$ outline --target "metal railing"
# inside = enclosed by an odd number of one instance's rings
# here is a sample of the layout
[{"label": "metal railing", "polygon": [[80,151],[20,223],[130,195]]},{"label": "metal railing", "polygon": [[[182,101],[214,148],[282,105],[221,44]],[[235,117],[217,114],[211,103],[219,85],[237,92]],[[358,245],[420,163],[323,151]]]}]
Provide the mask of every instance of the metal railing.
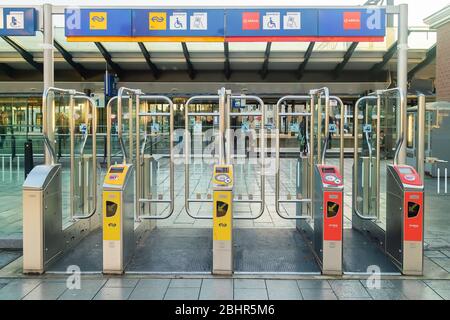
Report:
[{"label": "metal railing", "polygon": [[[310,169],[314,173],[314,142],[310,144],[310,141],[314,141],[314,114],[313,105],[311,104],[310,112],[284,112],[280,113],[280,107],[283,102],[288,100],[305,101],[312,101],[312,97],[307,95],[303,96],[289,95],[291,96],[285,96],[279,99],[276,105],[275,116],[276,135],[275,156],[275,168],[276,172],[275,177],[275,208],[276,212],[281,218],[295,220],[306,219],[310,219],[312,215],[290,217],[282,215],[280,208],[280,203],[308,203],[312,204],[312,190],[310,189],[311,185],[309,184],[307,189],[309,198],[288,200],[284,200],[280,199],[280,126],[280,117],[285,116],[302,116],[309,117],[311,122],[309,136],[307,139]],[[307,120],[306,125],[307,127]]]},{"label": "metal railing", "polygon": [[[173,143],[172,139],[174,131],[174,106],[172,100],[165,96],[157,95],[137,95],[136,98],[136,145],[135,145],[137,157],[136,166],[136,217],[138,221],[142,219],[153,220],[161,220],[169,218],[174,213],[174,174]],[[170,153],[169,158],[169,199],[166,200],[162,199],[153,199],[141,198],[142,194],[141,186],[141,161],[144,155],[145,147],[141,149],[140,144],[140,117],[151,117],[156,116],[169,117],[170,128],[169,131],[169,141],[170,145],[169,150]],[[140,215],[141,203],[170,203],[169,212],[164,216],[156,216]],[[140,101],[147,101],[149,100],[158,100],[167,102],[169,105],[169,112],[140,112]]]}]

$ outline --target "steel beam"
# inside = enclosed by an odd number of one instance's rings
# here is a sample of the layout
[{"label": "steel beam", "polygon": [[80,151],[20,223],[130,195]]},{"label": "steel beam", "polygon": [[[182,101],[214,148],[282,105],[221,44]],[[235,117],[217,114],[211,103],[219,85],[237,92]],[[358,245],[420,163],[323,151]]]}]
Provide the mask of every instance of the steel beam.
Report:
[{"label": "steel beam", "polygon": [[99,42],[94,42],[100,52],[107,63],[108,65],[116,74],[120,76],[123,72],[122,68],[116,63],[112,61],[112,58],[110,54],[103,45]]},{"label": "steel beam", "polygon": [[229,57],[229,46],[228,42],[224,42],[224,52],[225,58],[224,67],[224,71],[226,79],[229,80],[231,76],[231,69]]},{"label": "steel beam", "polygon": [[186,61],[188,74],[190,78],[190,79],[194,79],[196,74],[196,72],[190,60],[190,55],[187,46],[185,42],[182,42],[182,47],[184,56]]},{"label": "steel beam", "polygon": [[143,55],[153,75],[155,79],[158,79],[159,77],[161,72],[153,62],[152,62],[150,53],[148,51],[144,43],[140,42],[138,42],[138,44]]},{"label": "steel beam", "polygon": [[434,60],[435,60],[437,52],[437,48],[436,44],[435,44],[427,51],[425,59],[414,67],[413,69],[408,72],[408,81],[410,81],[415,75],[418,72],[428,65]]},{"label": "steel beam", "polygon": [[31,66],[40,72],[43,72],[43,64],[35,61],[33,55],[24,49],[19,45],[7,36],[2,36],[2,39],[6,42],[12,47],[21,55],[24,60],[28,62]]},{"label": "steel beam", "polygon": [[58,42],[54,39],[54,45],[56,49],[57,49],[68,64],[71,65],[74,70],[85,80],[89,77],[89,73],[87,69],[82,65],[78,63],[73,60],[73,56]]},{"label": "steel beam", "polygon": [[334,74],[335,78],[338,78],[341,74],[347,64],[355,51],[359,43],[360,42],[353,42],[348,49],[343,58],[342,62],[337,65],[334,71]]},{"label": "steel beam", "polygon": [[266,48],[264,56],[264,60],[260,74],[263,80],[264,79],[265,79],[268,73],[268,68],[270,55],[271,47],[272,42],[267,42]]},{"label": "steel beam", "polygon": [[315,42],[310,42],[309,46],[308,46],[307,50],[304,55],[304,59],[302,63],[299,66],[297,73],[297,77],[299,80],[303,77],[305,69],[308,63],[313,51],[315,44]]}]

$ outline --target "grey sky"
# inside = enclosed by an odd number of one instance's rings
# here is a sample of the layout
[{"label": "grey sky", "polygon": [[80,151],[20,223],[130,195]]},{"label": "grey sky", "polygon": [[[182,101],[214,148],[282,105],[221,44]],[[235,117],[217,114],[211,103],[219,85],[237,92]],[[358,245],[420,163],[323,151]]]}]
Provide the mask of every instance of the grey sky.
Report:
[{"label": "grey sky", "polygon": [[[216,6],[220,7],[229,6],[288,6],[315,6],[330,5],[334,6],[357,5],[363,4],[366,0],[229,0],[225,1],[221,0],[131,0],[2,0],[2,5],[6,7],[9,3],[12,5],[37,5],[45,3],[50,3],[59,5],[78,6],[124,6],[128,7],[133,6],[160,7],[174,6],[178,7],[189,6],[209,7]],[[450,0],[396,0],[396,4],[405,3],[409,4],[409,10],[410,26],[417,26],[424,25],[423,19],[450,4]]]}]

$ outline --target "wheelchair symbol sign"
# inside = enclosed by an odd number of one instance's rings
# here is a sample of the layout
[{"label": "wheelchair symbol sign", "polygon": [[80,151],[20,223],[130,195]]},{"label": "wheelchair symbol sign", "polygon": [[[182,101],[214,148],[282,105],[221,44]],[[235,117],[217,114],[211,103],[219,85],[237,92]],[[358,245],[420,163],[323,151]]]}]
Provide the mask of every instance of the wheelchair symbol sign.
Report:
[{"label": "wheelchair symbol sign", "polygon": [[329,133],[335,133],[337,132],[337,128],[336,124],[329,124]]},{"label": "wheelchair symbol sign", "polygon": [[372,131],[372,126],[369,124],[365,124],[363,128],[363,132],[366,133],[371,133]]}]

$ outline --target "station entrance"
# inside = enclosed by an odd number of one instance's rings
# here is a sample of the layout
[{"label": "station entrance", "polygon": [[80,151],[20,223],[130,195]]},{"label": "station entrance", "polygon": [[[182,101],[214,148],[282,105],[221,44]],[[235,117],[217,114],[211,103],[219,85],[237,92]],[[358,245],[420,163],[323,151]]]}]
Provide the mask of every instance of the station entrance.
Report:
[{"label": "station entrance", "polygon": [[[343,104],[340,98],[330,95],[328,88],[313,89],[307,94],[280,97],[273,114],[273,126],[266,122],[267,107],[259,96],[236,95],[222,87],[216,95],[192,96],[183,106],[185,128],[174,130],[174,103],[164,95],[147,95],[137,89],[121,88],[108,107],[107,146],[107,164],[99,190],[95,190],[98,165],[92,156],[96,151],[95,115],[88,111],[86,124],[78,127],[70,123],[70,164],[59,163],[50,141],[50,129],[44,128],[46,150],[50,156],[50,164],[35,167],[24,184],[24,199],[39,199],[39,203],[32,203],[24,216],[25,225],[34,227],[24,229],[24,273],[67,273],[76,265],[84,273],[230,274],[372,274],[374,268],[383,274],[421,274],[423,259],[423,185],[414,167],[399,164],[398,153],[404,141],[404,126],[398,128],[398,141],[393,164],[382,161],[381,126],[383,99],[394,99],[403,108],[405,101],[401,90],[378,91],[372,96],[361,98],[355,106],[355,115],[361,105],[365,113],[361,124],[355,130],[355,159],[345,159],[341,133],[338,158],[329,158],[330,137],[343,131],[343,123],[331,123],[330,114],[343,114]],[[70,203],[70,227],[61,230],[61,186],[65,166],[69,167]],[[288,157],[281,132],[284,125],[298,143],[295,158]],[[75,100],[88,98],[74,91],[54,88],[49,90],[69,97],[68,118],[73,119]],[[80,155],[75,151],[76,132],[81,131]],[[210,109],[198,111],[197,103],[207,104]],[[385,197],[381,198],[382,180],[386,183]],[[90,155],[85,150],[89,140],[92,151]],[[353,202],[346,203],[348,192]],[[112,152],[114,143],[119,152]]]},{"label": "station entrance", "polygon": [[[175,35],[196,41],[269,41],[295,41],[384,41],[386,15],[399,15],[397,88],[378,91],[361,99],[355,104],[353,159],[345,158],[344,104],[338,96],[333,96],[327,87],[313,89],[302,95],[279,96],[275,107],[268,108],[260,96],[234,93],[224,87],[208,95],[192,95],[179,106],[177,117],[185,125],[175,126],[175,103],[168,93],[146,94],[141,89],[122,87],[106,106],[106,166],[99,166],[97,147],[97,115],[92,98],[74,90],[54,88],[48,85],[53,79],[47,72],[42,103],[45,164],[34,167],[23,184],[24,218],[24,273],[95,273],[116,274],[128,273],[211,274],[293,274],[330,275],[379,273],[388,274],[421,275],[423,271],[423,177],[411,166],[405,166],[407,61],[407,5],[376,9],[369,7],[347,8],[362,20],[357,32],[349,25],[343,8],[298,9],[299,24],[295,32],[291,27],[269,30],[246,26],[246,13],[234,8],[206,11],[203,16],[215,17],[199,38],[187,32],[176,33],[168,27],[159,38],[140,22],[145,19],[121,19],[127,17],[151,16],[148,9],[111,10],[97,41],[121,40],[126,41],[166,41]],[[91,11],[86,9],[65,11],[66,19],[81,19],[80,26],[66,24],[66,37],[72,41],[92,41]],[[44,30],[44,68],[53,72],[51,15],[51,6],[46,6],[46,26]],[[389,136],[396,136],[397,144],[391,150],[383,140],[382,117],[396,123]],[[58,157],[56,140],[69,146],[69,158]],[[125,23],[119,35],[108,29],[107,20]],[[56,108],[57,101],[49,95],[68,98],[68,106]],[[67,124],[67,131],[59,133],[55,127],[57,117]],[[308,16],[307,22],[308,28],[300,27],[300,15]],[[256,9],[256,16],[273,15],[265,9]],[[139,44],[148,63],[151,57],[143,45]],[[183,41],[184,55],[190,67],[189,56]],[[423,163],[423,150],[417,154],[418,163]],[[104,54],[110,65],[114,66],[109,55]],[[268,52],[263,67],[268,69]],[[276,16],[284,16],[284,8]],[[99,42],[99,51],[106,52]],[[172,10],[163,13],[164,19]]]}]

